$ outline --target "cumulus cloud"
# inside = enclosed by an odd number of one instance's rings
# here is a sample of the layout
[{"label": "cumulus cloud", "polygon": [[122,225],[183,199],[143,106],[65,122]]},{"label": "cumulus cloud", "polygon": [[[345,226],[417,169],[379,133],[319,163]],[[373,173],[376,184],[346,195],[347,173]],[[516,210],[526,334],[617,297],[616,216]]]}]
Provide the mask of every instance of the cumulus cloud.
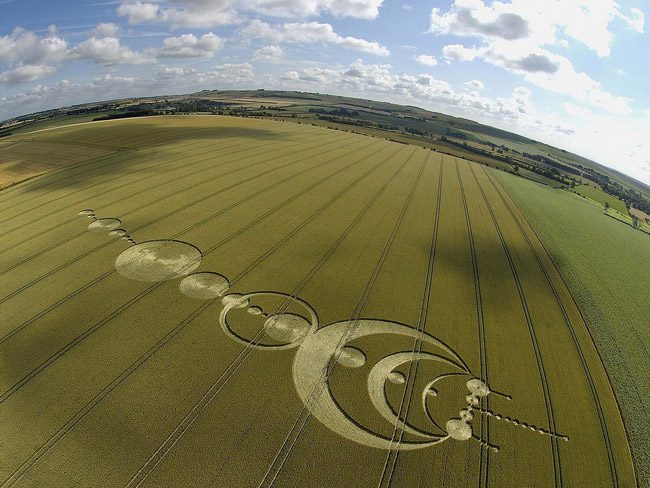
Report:
[{"label": "cumulus cloud", "polygon": [[559,45],[564,41],[559,37],[560,33],[583,44],[600,56],[609,56],[613,34],[609,26],[617,19],[622,19],[633,29],[643,33],[644,23],[643,12],[636,8],[631,9],[629,15],[625,14],[615,0],[556,0],[552,2],[541,2],[530,0],[513,0],[509,2],[496,1],[488,3],[484,0],[454,0],[448,11],[443,13],[439,8],[432,9],[430,31],[437,34],[447,34],[478,37],[482,39],[497,39],[522,43],[529,49],[547,45]]},{"label": "cumulus cloud", "polygon": [[298,44],[331,43],[349,49],[381,56],[388,56],[390,53],[388,49],[376,42],[352,37],[344,37],[336,33],[330,24],[314,22],[302,23],[287,23],[277,26],[273,26],[259,20],[254,20],[240,31],[242,36],[252,39],[260,38],[276,43],[293,43]]},{"label": "cumulus cloud", "polygon": [[77,45],[68,52],[68,60],[89,60],[98,64],[109,65],[134,64],[143,64],[153,62],[153,57],[148,53],[141,53],[133,51],[131,48],[122,44],[119,38],[115,37],[104,37],[100,38],[93,36]]},{"label": "cumulus cloud", "polygon": [[221,87],[225,86],[239,85],[255,81],[254,67],[249,63],[242,63],[238,64],[226,63],[227,64],[217,65],[212,69],[205,73],[200,74],[197,79],[201,84],[212,83],[218,83]]},{"label": "cumulus cloud", "polygon": [[438,63],[437,59],[434,56],[423,54],[415,57],[416,61],[421,64],[427,66],[431,67],[435,67]]},{"label": "cumulus cloud", "polygon": [[46,36],[41,37],[34,33],[19,27],[16,28],[8,35],[0,37],[0,61],[19,61],[27,65],[33,65],[42,64],[48,61],[56,61],[64,56],[68,43],[59,36],[55,27],[51,25]]},{"label": "cumulus cloud", "polygon": [[160,66],[155,73],[155,77],[160,80],[172,80],[182,78],[192,77],[198,73],[197,69],[182,67],[176,67]]},{"label": "cumulus cloud", "polygon": [[118,15],[125,17],[133,24],[152,22],[169,23],[176,27],[210,27],[234,24],[241,22],[245,14],[252,13],[281,18],[305,18],[328,14],[337,17],[347,17],[367,19],[377,18],[383,0],[173,0],[162,4],[155,2],[144,2],[140,0],[123,0],[117,9]]},{"label": "cumulus cloud", "polygon": [[271,45],[256,50],[253,56],[253,60],[267,62],[279,62],[284,56],[284,52],[279,46]]},{"label": "cumulus cloud", "polygon": [[454,44],[450,45],[443,46],[442,52],[445,59],[449,61],[471,61],[484,53],[485,51],[484,49],[476,48],[468,48],[462,45],[458,44]]},{"label": "cumulus cloud", "polygon": [[113,23],[99,23],[91,32],[91,36],[99,38],[110,37],[116,37],[120,31],[120,27]]},{"label": "cumulus cloud", "polygon": [[64,39],[59,36],[55,26],[50,26],[47,32],[43,37],[19,27],[15,28],[10,34],[0,37],[0,60],[4,65],[5,72],[0,73],[0,84],[13,85],[39,80],[55,72],[56,68],[50,64],[61,60],[65,55],[68,44]]},{"label": "cumulus cloud", "polygon": [[553,92],[569,96],[608,112],[618,114],[628,114],[632,111],[629,99],[609,93],[603,86],[584,72],[578,72],[568,58],[555,53],[550,49],[568,46],[567,38],[580,42],[600,56],[608,56],[613,35],[609,25],[617,19],[622,19],[636,30],[643,30],[643,13],[634,8],[627,17],[614,0],[557,0],[553,2],[535,2],[531,0],[514,0],[509,3],[498,1],[488,3],[484,0],[455,0],[444,14],[439,8],[432,9],[430,31],[436,34],[454,35],[476,39],[476,45],[452,44],[443,47],[442,54],[447,62],[481,60],[505,69],[524,78],[528,82]]},{"label": "cumulus cloud", "polygon": [[10,85],[15,85],[42,79],[49,75],[55,71],[53,67],[42,65],[22,65],[10,70],[0,73],[0,83]]},{"label": "cumulus cloud", "polygon": [[158,51],[158,56],[162,58],[191,58],[212,57],[220,50],[223,44],[223,40],[211,32],[198,37],[193,34],[187,34],[176,37],[172,37],[164,39],[162,48]]},{"label": "cumulus cloud", "polygon": [[209,58],[215,56],[222,48],[223,40],[211,32],[204,34],[199,37],[193,34],[185,34],[164,39],[160,47],[152,47],[137,51],[124,44],[118,36],[120,30],[118,26],[112,23],[100,23],[89,32],[89,37],[73,46],[69,47],[67,41],[58,36],[56,29],[52,26],[44,37],[17,27],[10,35],[0,37],[0,60],[5,66],[0,65],[0,84],[13,85],[31,82],[42,79],[54,73],[62,62],[88,61],[107,67],[122,65],[142,65],[155,63],[157,59],[179,58]]},{"label": "cumulus cloud", "polygon": [[508,62],[509,66],[524,71],[532,73],[536,73],[540,72],[553,74],[557,72],[559,68],[558,65],[553,62],[546,56],[538,54],[530,54],[520,59],[516,59]]},{"label": "cumulus cloud", "polygon": [[476,79],[465,82],[464,84],[477,90],[481,90],[485,87],[484,83],[479,80]]},{"label": "cumulus cloud", "polygon": [[117,11],[118,15],[128,18],[128,22],[135,24],[156,20],[159,16],[160,6],[156,4],[138,1],[133,2],[125,2],[119,5]]},{"label": "cumulus cloud", "polygon": [[432,8],[430,31],[441,34],[452,33],[459,35],[478,35],[514,40],[520,39],[529,36],[528,21],[514,13],[499,13],[494,9],[482,8],[482,4],[474,2],[469,2],[469,6],[465,6],[460,2],[456,1],[449,12],[442,14],[438,8]]}]

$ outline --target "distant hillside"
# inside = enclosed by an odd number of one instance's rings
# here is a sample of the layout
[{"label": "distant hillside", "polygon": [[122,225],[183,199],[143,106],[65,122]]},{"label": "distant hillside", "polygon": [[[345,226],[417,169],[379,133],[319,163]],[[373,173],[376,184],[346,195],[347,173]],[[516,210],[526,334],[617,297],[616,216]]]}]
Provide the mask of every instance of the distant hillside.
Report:
[{"label": "distant hillside", "polygon": [[591,185],[619,198],[627,205],[650,214],[650,187],[628,176],[583,157],[513,133],[466,119],[426,110],[418,107],[356,98],[315,93],[259,89],[255,90],[206,90],[191,94],[122,99],[80,105],[27,115],[7,121],[0,125],[0,136],[45,128],[64,117],[72,117],[75,122],[81,121],[164,114],[183,114],[194,113],[291,119],[298,122],[315,124],[387,138],[400,142],[416,144],[449,154],[466,158],[511,172],[523,175],[534,173],[539,181],[553,180],[557,186]]}]

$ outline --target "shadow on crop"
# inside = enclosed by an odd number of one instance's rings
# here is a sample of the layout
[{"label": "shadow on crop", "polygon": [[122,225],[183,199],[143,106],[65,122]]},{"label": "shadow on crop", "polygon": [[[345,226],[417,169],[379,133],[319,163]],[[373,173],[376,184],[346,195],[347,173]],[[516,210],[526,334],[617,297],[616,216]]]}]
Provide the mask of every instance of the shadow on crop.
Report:
[{"label": "shadow on crop", "polygon": [[[50,143],[54,141],[65,143],[69,146],[78,146],[81,152],[87,146],[111,147],[116,152],[70,165],[75,167],[67,170],[69,177],[62,177],[60,172],[50,173],[34,180],[23,188],[27,191],[43,193],[63,188],[70,189],[104,181],[111,177],[138,167],[138,163],[146,156],[148,164],[156,164],[155,158],[158,153],[161,158],[170,160],[182,158],[182,148],[172,146],[186,143],[188,151],[196,151],[196,143],[205,142],[205,151],[196,153],[198,158],[209,160],[213,158],[215,164],[220,164],[222,155],[231,156],[241,150],[242,146],[250,148],[250,141],[289,141],[292,137],[284,132],[248,127],[203,127],[163,126],[149,122],[143,122],[136,125],[125,125],[112,127],[108,124],[86,125],[65,129],[64,133],[57,131],[35,134],[30,143],[37,145],[39,140]],[[143,165],[143,171],[137,174],[149,173],[153,175],[158,172],[155,166],[148,170]],[[222,151],[221,144],[229,146]]]}]

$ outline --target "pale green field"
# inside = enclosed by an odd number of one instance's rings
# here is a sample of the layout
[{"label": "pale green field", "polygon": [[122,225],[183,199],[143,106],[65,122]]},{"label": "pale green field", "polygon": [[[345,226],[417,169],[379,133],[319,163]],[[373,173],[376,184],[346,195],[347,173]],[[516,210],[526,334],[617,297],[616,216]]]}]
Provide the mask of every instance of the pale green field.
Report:
[{"label": "pale green field", "polygon": [[650,444],[647,439],[650,428],[650,411],[647,400],[650,396],[650,362],[647,357],[650,346],[650,331],[648,327],[650,286],[647,263],[650,256],[650,237],[605,215],[600,208],[571,193],[555,191],[501,173],[495,174],[522,208],[560,268],[587,320],[620,402],[631,440],[643,486],[650,485]]},{"label": "pale green field", "polygon": [[[581,316],[543,246],[490,172],[483,167],[416,147],[321,128],[260,120],[214,117],[160,117],[71,127],[29,135],[33,145],[63,143],[121,147],[117,154],[70,166],[0,192],[2,234],[0,253],[0,483],[7,486],[278,486],[621,487],[636,486],[632,462],[616,401]],[[200,300],[181,293],[181,277],[205,271],[228,278],[228,296]],[[134,243],[87,229],[92,221],[77,212],[92,208],[97,218],[117,218]],[[130,279],[161,268],[175,274],[144,281]],[[468,380],[478,378],[494,391],[488,395],[469,389]]]},{"label": "pale green field", "polygon": [[554,188],[558,188],[564,185],[560,182],[546,177],[542,175],[526,169],[521,167],[519,170],[519,175],[524,177],[530,180],[550,186]]},{"label": "pale green field", "polygon": [[603,206],[607,201],[611,208],[625,215],[629,215],[625,203],[616,197],[608,194],[598,188],[596,188],[586,185],[579,185],[573,188],[573,191]]}]

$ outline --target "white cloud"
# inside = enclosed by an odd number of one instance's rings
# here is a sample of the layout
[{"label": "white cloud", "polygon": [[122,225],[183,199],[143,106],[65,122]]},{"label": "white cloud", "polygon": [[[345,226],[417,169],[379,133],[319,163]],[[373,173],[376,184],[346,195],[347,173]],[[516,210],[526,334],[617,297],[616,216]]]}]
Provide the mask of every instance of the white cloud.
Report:
[{"label": "white cloud", "polygon": [[452,61],[471,61],[485,52],[485,50],[477,48],[468,48],[462,45],[458,44],[444,46],[442,50],[443,55],[447,60]]},{"label": "white cloud", "polygon": [[132,64],[143,64],[153,62],[153,57],[148,53],[140,53],[133,51],[130,47],[122,45],[120,39],[115,37],[107,37],[99,38],[93,36],[77,45],[68,52],[68,60],[89,60],[98,64],[109,65]]},{"label": "white cloud", "polygon": [[160,6],[156,4],[138,1],[133,2],[125,2],[120,5],[117,10],[118,15],[128,18],[128,23],[136,24],[156,20],[159,14]]},{"label": "white cloud", "polygon": [[449,10],[443,14],[438,8],[432,9],[430,31],[435,33],[477,37],[487,40],[499,39],[522,45],[529,50],[547,45],[558,45],[563,41],[557,35],[562,34],[580,42],[600,56],[606,56],[610,54],[613,35],[609,25],[616,19],[622,19],[639,32],[643,32],[644,20],[643,12],[636,8],[631,9],[629,17],[624,14],[615,0],[555,0],[551,2],[540,2],[536,0],[514,0],[508,3],[500,1],[486,3],[482,0],[454,0]]},{"label": "white cloud", "polygon": [[58,35],[55,26],[50,26],[48,33],[45,37],[40,37],[36,34],[18,27],[13,30],[11,34],[0,37],[0,61],[20,61],[21,63],[33,65],[44,64],[49,61],[56,61],[64,56],[67,46],[67,42]]},{"label": "white cloud", "polygon": [[171,24],[176,27],[211,27],[235,24],[242,21],[244,14],[251,13],[284,18],[307,18],[328,14],[337,17],[346,17],[372,19],[377,17],[383,0],[172,0],[163,4],[156,2],[143,2],[139,0],[123,0],[117,9],[118,15],[126,17],[130,23],[158,22]]},{"label": "white cloud", "polygon": [[593,115],[592,111],[585,107],[581,107],[569,102],[562,103],[562,107],[568,114],[585,118],[589,117]]},{"label": "white cloud", "polygon": [[227,63],[226,64],[218,65],[206,73],[200,74],[197,79],[201,84],[210,83],[220,83],[219,87],[225,87],[253,82],[255,78],[254,70],[252,65],[248,63],[235,64]]},{"label": "white cloud", "polygon": [[614,95],[586,73],[577,71],[569,59],[550,51],[566,44],[566,39],[558,37],[560,33],[582,43],[600,56],[608,56],[613,35],[609,28],[614,19],[622,18],[637,29],[643,28],[643,14],[633,9],[630,17],[625,17],[614,0],[557,0],[553,2],[539,2],[532,0],[514,0],[510,3],[495,1],[488,5],[482,0],[455,0],[448,11],[443,14],[437,7],[432,10],[430,31],[439,34],[448,34],[474,38],[478,40],[478,45],[467,47],[462,44],[451,44],[443,47],[443,56],[448,62],[480,60],[501,67],[533,84],[555,93],[570,96],[576,100],[614,114],[631,114],[630,100],[625,97]]},{"label": "white cloud", "polygon": [[317,16],[323,14],[330,14],[337,17],[347,17],[367,19],[371,19],[376,18],[379,14],[379,9],[384,0],[243,0],[235,3],[241,6],[242,10],[249,10],[270,16],[287,17],[304,17]]},{"label": "white cloud", "polygon": [[464,84],[478,90],[483,90],[485,86],[484,83],[479,80],[476,79],[465,82]]},{"label": "white cloud", "polygon": [[39,80],[53,73],[56,70],[52,67],[44,65],[23,65],[2,73],[0,73],[0,83],[10,85],[14,85]]},{"label": "white cloud", "polygon": [[166,80],[164,81],[188,77],[192,77],[198,73],[197,69],[182,67],[174,67],[162,66],[157,69],[155,73],[155,77],[160,80]]},{"label": "white cloud", "polygon": [[516,13],[502,11],[495,7],[491,9],[483,6],[482,2],[456,0],[448,13],[442,15],[439,8],[432,8],[430,31],[435,33],[444,34],[452,33],[456,35],[471,36],[475,35],[512,40],[521,39],[529,35],[529,22]]},{"label": "white cloud", "polygon": [[416,61],[421,64],[427,66],[431,67],[435,67],[438,63],[437,59],[434,56],[423,54],[415,57]]},{"label": "white cloud", "polygon": [[349,49],[381,56],[388,56],[390,53],[388,49],[376,42],[352,37],[344,37],[336,33],[331,25],[317,22],[299,23],[287,23],[277,26],[272,26],[259,20],[254,20],[239,32],[244,36],[251,39],[260,38],[277,43],[293,43],[297,44],[330,43]]},{"label": "white cloud", "polygon": [[50,26],[46,34],[42,36],[18,27],[8,35],[0,37],[0,63],[4,63],[3,71],[0,75],[0,84],[13,85],[39,80],[55,72],[56,68],[49,64],[58,62],[64,57],[68,45],[66,41],[59,36],[55,26]]},{"label": "white cloud", "polygon": [[284,56],[284,52],[279,46],[271,45],[256,50],[253,56],[253,60],[267,62],[276,62],[280,61]]},{"label": "white cloud", "polygon": [[162,48],[159,51],[158,56],[162,58],[189,58],[212,57],[221,49],[223,42],[219,37],[210,32],[198,38],[193,34],[186,34],[176,37],[172,37],[164,39]]},{"label": "white cloud", "polygon": [[120,31],[120,27],[113,23],[99,23],[91,32],[91,36],[99,38],[110,37],[117,37]]}]

